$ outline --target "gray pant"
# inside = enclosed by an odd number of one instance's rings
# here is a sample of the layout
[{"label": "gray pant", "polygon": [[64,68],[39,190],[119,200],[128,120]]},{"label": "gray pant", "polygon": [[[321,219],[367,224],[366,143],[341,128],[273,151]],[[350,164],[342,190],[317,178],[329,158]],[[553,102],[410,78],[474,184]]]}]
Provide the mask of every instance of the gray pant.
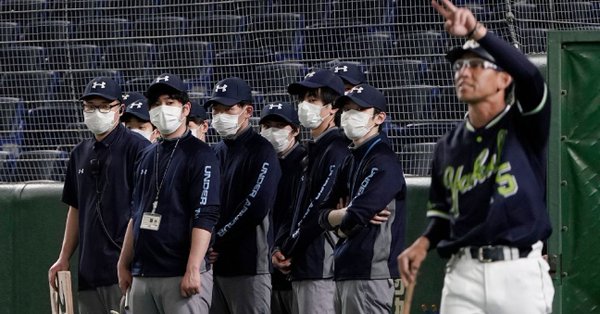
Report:
[{"label": "gray pant", "polygon": [[335,282],[330,279],[324,279],[322,280],[312,280],[292,281],[293,299],[292,314],[299,314],[312,313],[333,314],[334,312],[333,302],[334,304]]},{"label": "gray pant", "polygon": [[271,278],[270,274],[259,274],[261,275],[241,276],[227,277],[214,275],[214,284],[212,306],[210,312],[212,314],[267,314],[271,313],[270,309],[271,293]]},{"label": "gray pant", "polygon": [[203,273],[201,280],[201,292],[188,298],[183,297],[180,292],[181,276],[175,277],[134,277],[130,294],[130,310],[132,314],[184,314],[201,313],[208,314],[210,306],[210,299],[207,299],[208,289],[204,281],[205,277]]},{"label": "gray pant", "polygon": [[98,287],[91,290],[78,291],[78,306],[80,314],[106,314],[110,313],[110,310],[120,311],[120,302],[122,294],[117,284],[114,285]]},{"label": "gray pant", "polygon": [[394,294],[394,284],[392,279],[382,279],[378,280],[358,280],[336,281],[335,308],[335,314],[349,313],[387,314],[391,313]]},{"label": "gray pant", "polygon": [[271,314],[291,314],[292,312],[293,294],[292,290],[273,290],[271,297]]}]

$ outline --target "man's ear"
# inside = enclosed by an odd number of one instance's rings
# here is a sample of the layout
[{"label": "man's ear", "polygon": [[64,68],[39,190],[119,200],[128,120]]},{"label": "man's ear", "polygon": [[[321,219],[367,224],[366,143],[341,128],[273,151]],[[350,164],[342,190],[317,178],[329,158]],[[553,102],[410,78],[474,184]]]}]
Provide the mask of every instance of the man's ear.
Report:
[{"label": "man's ear", "polygon": [[376,125],[380,125],[384,123],[385,122],[386,114],[385,112],[380,112],[374,116],[374,119],[373,119]]},{"label": "man's ear", "polygon": [[189,101],[183,105],[182,110],[182,114],[186,117],[188,116],[191,110],[191,104]]},{"label": "man's ear", "polygon": [[251,117],[252,117],[253,111],[254,109],[252,105],[246,105],[243,109],[245,113],[246,113],[248,118]]},{"label": "man's ear", "polygon": [[508,74],[509,73],[504,72],[499,73],[502,75],[500,76],[501,82],[501,89],[505,89],[508,88],[513,81],[512,77]]}]

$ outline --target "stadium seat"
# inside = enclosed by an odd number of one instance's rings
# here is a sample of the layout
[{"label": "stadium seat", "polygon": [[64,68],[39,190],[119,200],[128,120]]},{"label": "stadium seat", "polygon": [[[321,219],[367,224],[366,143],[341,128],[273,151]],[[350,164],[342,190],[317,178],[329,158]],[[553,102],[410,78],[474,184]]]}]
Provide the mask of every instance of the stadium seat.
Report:
[{"label": "stadium seat", "polygon": [[403,60],[391,59],[378,61],[370,65],[367,75],[367,82],[376,87],[382,89],[387,89],[401,86],[421,84],[427,70],[427,64],[420,60],[415,60],[409,59]]},{"label": "stadium seat", "polygon": [[137,92],[144,93],[151,84],[156,77],[154,76],[145,76],[143,77],[139,77],[128,80],[126,82],[123,87],[123,92]]},{"label": "stadium seat", "polygon": [[50,103],[41,107],[28,110],[25,120],[24,150],[37,150],[42,149],[70,151],[82,139],[77,133],[73,131],[71,126],[83,121],[83,115],[80,102],[71,102],[67,103]]},{"label": "stadium seat", "polygon": [[5,0],[0,2],[0,11],[2,14],[2,20],[16,22],[23,25],[32,21],[41,20],[46,16],[47,0]]},{"label": "stadium seat", "polygon": [[120,44],[107,46],[103,48],[103,52],[104,62],[100,65],[103,68],[120,71],[126,81],[127,80],[136,77],[156,74],[148,70],[154,68],[154,63],[156,56],[156,49],[154,45],[149,43],[130,43],[126,44]]},{"label": "stadium seat", "polygon": [[244,42],[251,48],[256,48],[269,49],[277,54],[278,60],[297,60],[301,59],[304,23],[302,16],[298,14],[288,13],[274,13],[252,16],[248,26],[248,36]]},{"label": "stadium seat", "polygon": [[173,72],[179,74],[181,78],[185,80],[204,83],[209,80],[209,76],[211,72],[211,67],[213,56],[212,44],[208,42],[199,42],[184,41],[176,43],[165,44],[158,47],[157,62],[158,72]]},{"label": "stadium seat", "polygon": [[[188,20],[195,19],[200,17],[212,15],[216,6],[218,2],[216,3],[212,1],[201,1],[179,0],[160,0],[160,9],[162,15],[171,16],[175,16],[182,17]],[[228,13],[233,12],[233,10],[229,10]],[[232,3],[240,2],[241,1],[236,1]]]},{"label": "stadium seat", "polygon": [[388,89],[384,89],[384,94],[388,102],[388,107],[392,108],[392,120],[399,121],[402,125],[419,122],[438,121],[455,121],[461,119],[466,109],[460,111],[460,107],[453,92],[452,88],[445,88],[427,85],[410,85]]},{"label": "stadium seat", "polygon": [[69,40],[73,38],[73,29],[71,22],[67,20],[42,20],[29,23],[25,28],[23,33],[25,41],[31,41],[27,44],[47,47],[54,47],[64,45]]},{"label": "stadium seat", "polygon": [[212,87],[217,82],[228,77],[236,76],[246,80],[249,85],[253,88],[259,85],[260,75],[256,67],[262,64],[269,64],[275,62],[275,54],[269,50],[259,49],[239,49],[226,51],[216,54],[213,66],[213,75],[211,84],[208,84]]},{"label": "stadium seat", "polygon": [[[354,42],[362,36],[366,36],[369,32],[368,26],[362,25],[349,25],[332,20],[327,20],[307,26],[305,30],[305,44],[303,52],[303,59],[307,64],[319,63],[323,60],[329,60],[339,58],[344,54],[349,54],[346,52],[342,52],[342,47],[349,37],[355,38],[351,40]],[[362,45],[363,50],[371,45],[366,43]],[[364,40],[371,41],[377,39],[368,37]]]},{"label": "stadium seat", "polygon": [[388,17],[388,13],[390,10],[390,0],[364,0],[358,1],[336,0],[332,0],[330,6],[331,4],[331,19],[349,24],[383,25],[382,20],[385,21]]},{"label": "stadium seat", "polygon": [[0,150],[0,182],[3,183],[14,181],[13,175],[16,164],[15,158],[12,152]]},{"label": "stadium seat", "polygon": [[22,143],[23,137],[23,131],[25,110],[23,104],[19,98],[7,97],[0,97],[0,150],[14,150]]},{"label": "stadium seat", "polygon": [[160,0],[94,0],[98,2],[98,15],[106,17],[122,18],[131,20],[144,19],[148,17],[157,15],[159,12],[160,4]]},{"label": "stadium seat", "polygon": [[227,50],[240,48],[239,43],[241,40],[240,33],[244,32],[244,19],[238,15],[215,15],[211,16],[198,18],[188,21],[188,36],[190,40],[211,42],[213,45],[213,50],[216,52]]},{"label": "stadium seat", "polygon": [[308,71],[306,65],[299,63],[276,63],[274,64],[260,65],[256,67],[256,70],[259,74],[259,78],[258,82],[260,84],[254,87],[268,94],[276,93],[274,94],[287,94],[287,86],[292,83],[302,80]]},{"label": "stadium seat", "polygon": [[441,137],[449,131],[455,128],[459,122],[457,121],[439,122],[417,123],[412,123],[404,126],[400,134],[401,145],[404,145],[420,143],[435,143]]},{"label": "stadium seat", "polygon": [[236,0],[232,1],[212,1],[214,4],[214,15],[224,15],[231,14],[243,16],[249,16],[270,13],[271,11],[271,0],[267,1],[261,0]]},{"label": "stadium seat", "polygon": [[20,26],[17,22],[2,21],[0,24],[0,42],[5,42],[2,44],[0,44],[0,47],[9,47],[11,42],[15,42],[19,40],[19,37],[21,33]]},{"label": "stadium seat", "polygon": [[518,2],[512,5],[513,14],[515,15],[516,24],[518,28],[548,28],[549,12],[547,8],[543,8],[539,5],[533,3],[525,2]]},{"label": "stadium seat", "polygon": [[16,174],[15,176],[18,181],[33,181],[37,180],[64,181],[68,157],[68,153],[60,150],[37,150],[33,151],[20,152],[16,164]]},{"label": "stadium seat", "polygon": [[46,58],[46,52],[43,47],[35,46],[13,46],[0,49],[0,67],[0,71],[5,72],[13,72],[36,71],[45,68]]},{"label": "stadium seat", "polygon": [[431,163],[436,142],[427,142],[425,143],[416,143],[403,145],[400,153],[402,164],[404,174],[418,176],[431,176]]},{"label": "stadium seat", "polygon": [[55,90],[58,83],[58,76],[56,72],[50,71],[42,71],[40,72],[10,73],[11,72],[5,73],[2,77],[1,83],[2,91],[0,96],[15,97],[20,98],[26,102],[26,107],[37,106],[55,98]]},{"label": "stadium seat", "polygon": [[329,18],[331,10],[330,0],[307,0],[303,1],[291,0],[272,0],[272,13],[285,13],[300,14],[305,22],[305,25],[311,25],[313,24]]},{"label": "stadium seat", "polygon": [[138,42],[160,44],[172,43],[181,38],[187,28],[186,21],[183,17],[169,16],[165,16],[161,17],[158,17],[133,21],[133,28],[131,34],[135,39],[134,40]]},{"label": "stadium seat", "polygon": [[64,71],[70,69],[92,69],[96,68],[101,58],[99,46],[91,45],[72,45],[67,46],[48,48],[48,53],[47,66],[49,70]]},{"label": "stadium seat", "polygon": [[568,23],[575,23],[582,25],[580,24],[585,24],[598,23],[597,17],[598,13],[594,14],[595,9],[593,3],[589,1],[568,1],[566,2],[559,2],[555,3],[556,18],[560,21]]},{"label": "stadium seat", "polygon": [[542,53],[547,51],[547,29],[535,28],[525,28],[520,30],[518,34],[519,34],[520,49],[525,53]]},{"label": "stadium seat", "polygon": [[123,43],[125,38],[129,36],[130,23],[127,19],[117,18],[93,18],[91,19],[84,20],[75,25],[74,36],[78,41],[78,43],[96,45],[101,46],[105,46]]},{"label": "stadium seat", "polygon": [[335,58],[354,60],[358,60],[364,63],[371,63],[388,56],[393,43],[389,34],[380,32],[374,33],[370,32],[365,34],[346,34],[340,43],[338,52],[337,50]]},{"label": "stadium seat", "polygon": [[446,42],[445,35],[440,32],[432,31],[426,31],[422,32],[406,32],[397,35],[397,39],[392,50],[391,55],[395,57],[406,58],[413,58],[417,56],[426,57],[430,57],[442,55],[446,53],[448,49],[448,43]]}]

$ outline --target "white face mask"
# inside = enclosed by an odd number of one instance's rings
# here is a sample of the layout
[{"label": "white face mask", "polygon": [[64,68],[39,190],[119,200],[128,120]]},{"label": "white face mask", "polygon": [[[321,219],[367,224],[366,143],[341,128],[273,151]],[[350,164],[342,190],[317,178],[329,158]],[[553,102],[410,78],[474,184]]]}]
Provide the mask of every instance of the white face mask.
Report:
[{"label": "white face mask", "polygon": [[301,125],[307,128],[311,129],[315,129],[320,126],[324,118],[321,116],[321,112],[322,106],[313,104],[306,101],[302,101],[298,106],[298,112],[299,118]]},{"label": "white face mask", "polygon": [[374,126],[369,126],[369,122],[372,116],[371,112],[365,111],[360,111],[352,109],[353,110],[344,111],[341,116],[341,126],[343,129],[345,134],[348,138],[352,140],[356,140],[361,138],[367,134]]},{"label": "white face mask", "polygon": [[151,137],[153,133],[153,131],[152,130],[148,131],[140,130],[142,129],[133,128],[129,130],[135,133],[137,133],[141,135],[149,141],[152,142]]},{"label": "white face mask", "polygon": [[106,113],[102,113],[98,110],[93,111],[95,112],[90,113],[84,112],[84,122],[87,127],[92,133],[97,135],[102,134],[108,131],[116,124],[115,117],[115,112],[111,110],[110,112]]},{"label": "white face mask", "polygon": [[183,107],[173,106],[161,105],[154,108],[149,111],[151,123],[156,126],[160,133],[164,135],[168,135],[173,133],[179,128],[183,121],[182,115]]},{"label": "white face mask", "polygon": [[243,111],[238,114],[233,114],[221,113],[213,115],[212,125],[219,135],[226,138],[234,136],[237,132],[240,126],[239,122],[239,118]]},{"label": "white face mask", "polygon": [[263,129],[260,134],[272,144],[276,152],[280,153],[284,151],[289,147],[291,142],[290,137],[291,130],[287,128],[278,128],[272,127],[267,129]]}]

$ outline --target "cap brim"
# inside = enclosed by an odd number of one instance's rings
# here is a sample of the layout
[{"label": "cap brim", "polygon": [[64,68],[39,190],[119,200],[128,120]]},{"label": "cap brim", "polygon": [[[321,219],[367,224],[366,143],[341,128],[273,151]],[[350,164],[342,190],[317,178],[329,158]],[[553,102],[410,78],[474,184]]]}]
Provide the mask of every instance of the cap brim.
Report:
[{"label": "cap brim", "polygon": [[294,95],[299,95],[304,91],[307,89],[312,89],[317,88],[325,86],[324,85],[317,83],[305,81],[294,83],[288,85],[288,93]]},{"label": "cap brim", "polygon": [[496,61],[490,58],[487,54],[482,51],[478,49],[465,49],[461,47],[455,47],[446,54],[446,58],[450,63],[454,63],[457,60],[461,58],[467,53],[473,53],[477,55],[479,57],[490,62],[495,63]]},{"label": "cap brim", "polygon": [[295,125],[297,125],[300,123],[296,123],[292,121],[287,117],[281,114],[275,113],[271,113],[267,115],[266,115],[259,120],[259,124],[262,124],[265,119],[267,119],[271,117],[276,117],[280,118],[287,123]]},{"label": "cap brim", "polygon": [[211,106],[215,104],[219,104],[230,107],[242,101],[242,100],[232,98],[224,97],[213,97],[204,103],[204,108],[207,109],[211,107]]},{"label": "cap brim", "polygon": [[361,83],[363,83],[362,82],[350,76],[339,75],[343,80],[353,85],[357,85]]},{"label": "cap brim", "polygon": [[151,85],[144,94],[148,99],[152,98],[154,96],[159,96],[162,94],[172,92],[183,92],[183,91],[176,88],[171,85],[164,83],[160,82],[162,83],[156,83]]},{"label": "cap brim", "polygon": [[79,100],[85,100],[85,99],[93,96],[97,96],[111,101],[118,100],[120,100],[120,98],[100,93],[89,93],[80,97]]},{"label": "cap brim", "polygon": [[341,108],[346,102],[351,101],[355,103],[359,106],[363,108],[367,108],[376,107],[362,100],[357,97],[349,95],[345,95],[340,97],[336,100],[335,107],[337,108]]},{"label": "cap brim", "polygon": [[128,117],[134,117],[143,121],[148,122],[150,121],[150,117],[148,116],[144,116],[138,113],[132,112],[126,112],[121,116],[120,121],[124,122]]}]

